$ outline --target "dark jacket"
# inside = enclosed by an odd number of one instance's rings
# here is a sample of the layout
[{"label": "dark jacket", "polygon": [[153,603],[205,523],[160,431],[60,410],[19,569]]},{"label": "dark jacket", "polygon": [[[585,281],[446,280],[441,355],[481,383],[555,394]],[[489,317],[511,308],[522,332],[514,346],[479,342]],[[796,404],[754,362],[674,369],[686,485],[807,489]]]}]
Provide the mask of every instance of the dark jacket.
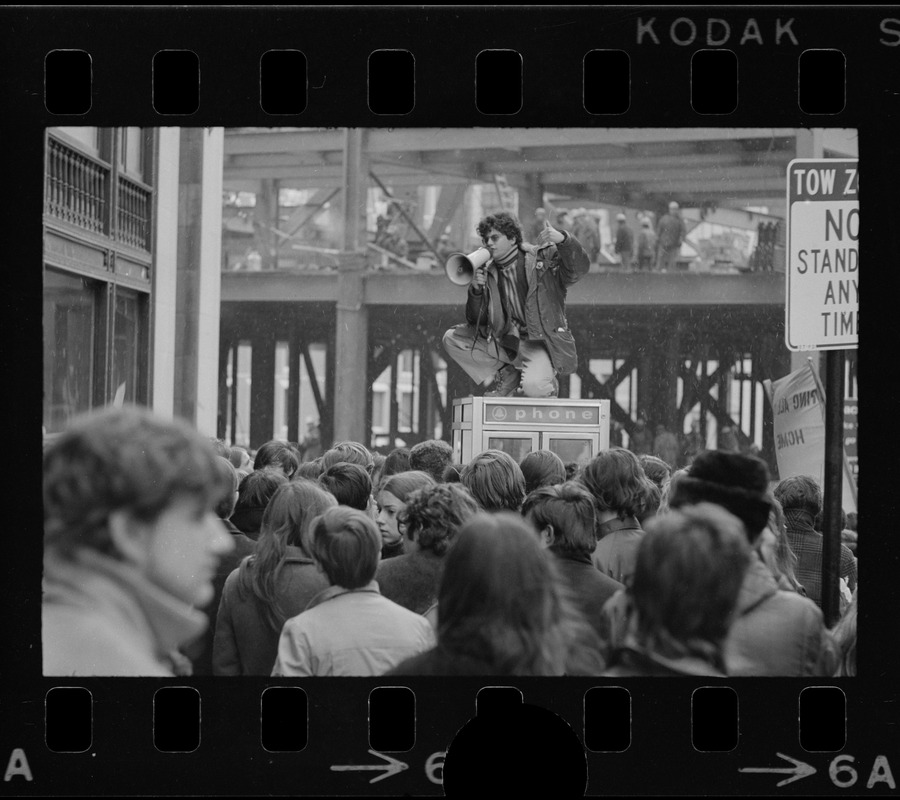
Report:
[{"label": "dark jacket", "polygon": [[479,676],[501,674],[496,668],[484,661],[462,654],[450,652],[439,645],[423,653],[405,660],[386,673],[386,675],[457,676]]},{"label": "dark jacket", "polygon": [[[589,271],[590,261],[582,246],[574,236],[567,234],[563,242],[526,252],[520,249],[516,266],[520,276],[524,273],[528,288],[525,303],[527,339],[544,341],[557,374],[565,375],[575,372],[577,365],[576,345],[565,315],[565,304],[568,288]],[[466,306],[466,320],[486,339],[496,338],[513,356],[518,350],[519,337],[509,331],[507,316],[501,302],[497,268],[491,260],[487,266],[487,281],[482,294],[476,294],[472,284],[469,289]]]},{"label": "dark jacket", "polygon": [[600,619],[603,606],[617,591],[624,588],[622,584],[595,568],[589,556],[579,557],[573,554],[555,553],[557,566],[565,582],[572,590],[573,598],[584,614],[586,621],[601,635]]},{"label": "dark jacket", "polygon": [[598,542],[591,556],[591,560],[595,568],[617,582],[624,585],[629,582],[634,572],[638,549],[644,534],[639,522],[635,517],[627,516],[624,520],[615,518],[597,526]]},{"label": "dark jacket", "polygon": [[429,550],[416,550],[379,563],[375,578],[383,596],[416,613],[423,614],[436,602],[439,580],[444,559]]},{"label": "dark jacket", "polygon": [[634,249],[634,238],[633,233],[627,225],[621,225],[617,228],[615,246],[615,253],[621,253],[626,252],[631,253]]},{"label": "dark jacket", "polygon": [[209,619],[209,624],[203,636],[184,650],[185,655],[192,661],[193,675],[213,675],[212,656],[214,636],[219,606],[225,583],[230,573],[237,568],[242,560],[255,551],[256,543],[240,531],[228,520],[223,520],[226,527],[232,535],[235,546],[233,550],[222,557],[212,582],[214,593],[213,598],[207,606],[202,609]]},{"label": "dark jacket", "polygon": [[670,251],[679,248],[685,237],[685,226],[682,217],[677,214],[667,214],[660,219],[657,230],[657,243],[659,248],[663,250]]},{"label": "dark jacket", "polygon": [[[270,675],[276,658],[281,628],[274,630],[267,623],[263,603],[249,590],[242,596],[238,589],[239,570],[235,569],[227,578],[219,607],[213,646],[213,674],[218,675]],[[277,577],[276,589],[286,620],[303,612],[313,597],[330,585],[328,579],[298,547],[288,546],[286,559]]]}]

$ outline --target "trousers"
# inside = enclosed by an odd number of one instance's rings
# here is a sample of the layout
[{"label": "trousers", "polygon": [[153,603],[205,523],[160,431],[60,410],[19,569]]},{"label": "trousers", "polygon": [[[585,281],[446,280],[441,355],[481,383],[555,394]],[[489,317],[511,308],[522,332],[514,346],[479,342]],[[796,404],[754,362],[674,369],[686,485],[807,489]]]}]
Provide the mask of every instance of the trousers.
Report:
[{"label": "trousers", "polygon": [[660,248],[659,253],[659,257],[656,269],[670,271],[675,269],[677,265],[677,261],[680,255],[680,246],[670,250]]},{"label": "trousers", "polygon": [[558,386],[553,365],[546,347],[541,341],[520,339],[518,354],[512,359],[504,348],[500,347],[495,339],[487,340],[483,337],[475,338],[475,330],[471,325],[461,324],[444,332],[443,343],[446,353],[477,383],[487,383],[492,380],[499,369],[508,363],[521,371],[521,390],[526,397],[548,397],[557,395]]}]

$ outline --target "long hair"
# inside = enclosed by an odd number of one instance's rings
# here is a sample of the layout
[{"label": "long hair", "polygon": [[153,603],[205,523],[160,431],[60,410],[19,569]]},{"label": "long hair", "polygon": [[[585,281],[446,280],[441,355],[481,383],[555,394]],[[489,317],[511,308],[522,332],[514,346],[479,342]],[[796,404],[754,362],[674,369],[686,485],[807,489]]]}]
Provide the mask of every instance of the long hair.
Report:
[{"label": "long hair", "polygon": [[838,668],[837,675],[855,677],[857,673],[856,662],[858,588],[853,594],[852,599],[843,616],[833,630],[833,637],[840,651],[840,663]]},{"label": "long hair", "polygon": [[263,516],[260,535],[255,553],[240,564],[237,588],[242,599],[252,594],[263,605],[265,622],[274,630],[280,630],[286,618],[277,594],[277,578],[287,558],[287,546],[297,546],[308,556],[309,552],[305,539],[310,522],[329,508],[337,505],[335,497],[311,481],[300,479],[281,485],[269,501]]},{"label": "long hair", "polygon": [[443,556],[449,549],[460,527],[480,510],[477,503],[468,491],[461,484],[445,483],[419,489],[408,496],[405,508],[399,513],[399,521],[406,526],[407,539],[416,540],[420,550],[433,552],[436,556]]},{"label": "long hair", "polygon": [[584,484],[594,497],[597,510],[603,512],[615,512],[621,520],[628,516],[640,516],[646,508],[652,489],[637,456],[628,450],[617,446],[598,453],[582,470],[579,480]]},{"label": "long hair", "polygon": [[437,638],[440,646],[453,653],[470,657],[489,664],[494,674],[521,675],[561,675],[571,670],[571,663],[580,641],[591,641],[589,636],[581,638],[586,624],[564,589],[552,554],[542,548],[532,527],[517,514],[501,512],[495,514],[477,513],[461,528],[454,544],[447,553],[439,590]]},{"label": "long hair", "polygon": [[[768,498],[772,507],[767,528],[774,540],[774,548],[770,551],[766,548],[759,548],[759,556],[773,574],[776,579],[787,583],[793,591],[806,595],[806,592],[796,577],[796,570],[799,560],[792,548],[786,534],[784,512],[779,501],[771,495]],[[764,541],[761,535],[760,542]]]}]

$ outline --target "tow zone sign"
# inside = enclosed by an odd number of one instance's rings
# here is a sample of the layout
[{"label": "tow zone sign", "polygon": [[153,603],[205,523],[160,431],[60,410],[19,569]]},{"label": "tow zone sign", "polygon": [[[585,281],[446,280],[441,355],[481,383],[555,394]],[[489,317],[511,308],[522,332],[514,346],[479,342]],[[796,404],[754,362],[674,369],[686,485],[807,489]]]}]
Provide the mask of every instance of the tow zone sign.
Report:
[{"label": "tow zone sign", "polygon": [[785,334],[787,347],[793,351],[849,349],[858,347],[859,291],[859,253],[858,159],[795,159],[789,163],[787,174],[787,249]]}]

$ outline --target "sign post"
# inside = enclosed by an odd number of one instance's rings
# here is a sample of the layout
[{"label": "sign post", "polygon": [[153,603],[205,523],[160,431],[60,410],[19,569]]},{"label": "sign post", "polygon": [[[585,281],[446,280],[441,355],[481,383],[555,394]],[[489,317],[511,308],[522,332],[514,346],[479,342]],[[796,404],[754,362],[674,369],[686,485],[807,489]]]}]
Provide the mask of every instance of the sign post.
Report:
[{"label": "sign post", "polygon": [[859,255],[858,159],[795,159],[789,163],[787,174],[787,258],[785,342],[791,351],[826,350],[825,388],[825,441],[822,580],[822,606],[826,625],[833,626],[839,617],[838,578],[840,559],[843,455],[844,350],[858,347],[859,289]]}]

